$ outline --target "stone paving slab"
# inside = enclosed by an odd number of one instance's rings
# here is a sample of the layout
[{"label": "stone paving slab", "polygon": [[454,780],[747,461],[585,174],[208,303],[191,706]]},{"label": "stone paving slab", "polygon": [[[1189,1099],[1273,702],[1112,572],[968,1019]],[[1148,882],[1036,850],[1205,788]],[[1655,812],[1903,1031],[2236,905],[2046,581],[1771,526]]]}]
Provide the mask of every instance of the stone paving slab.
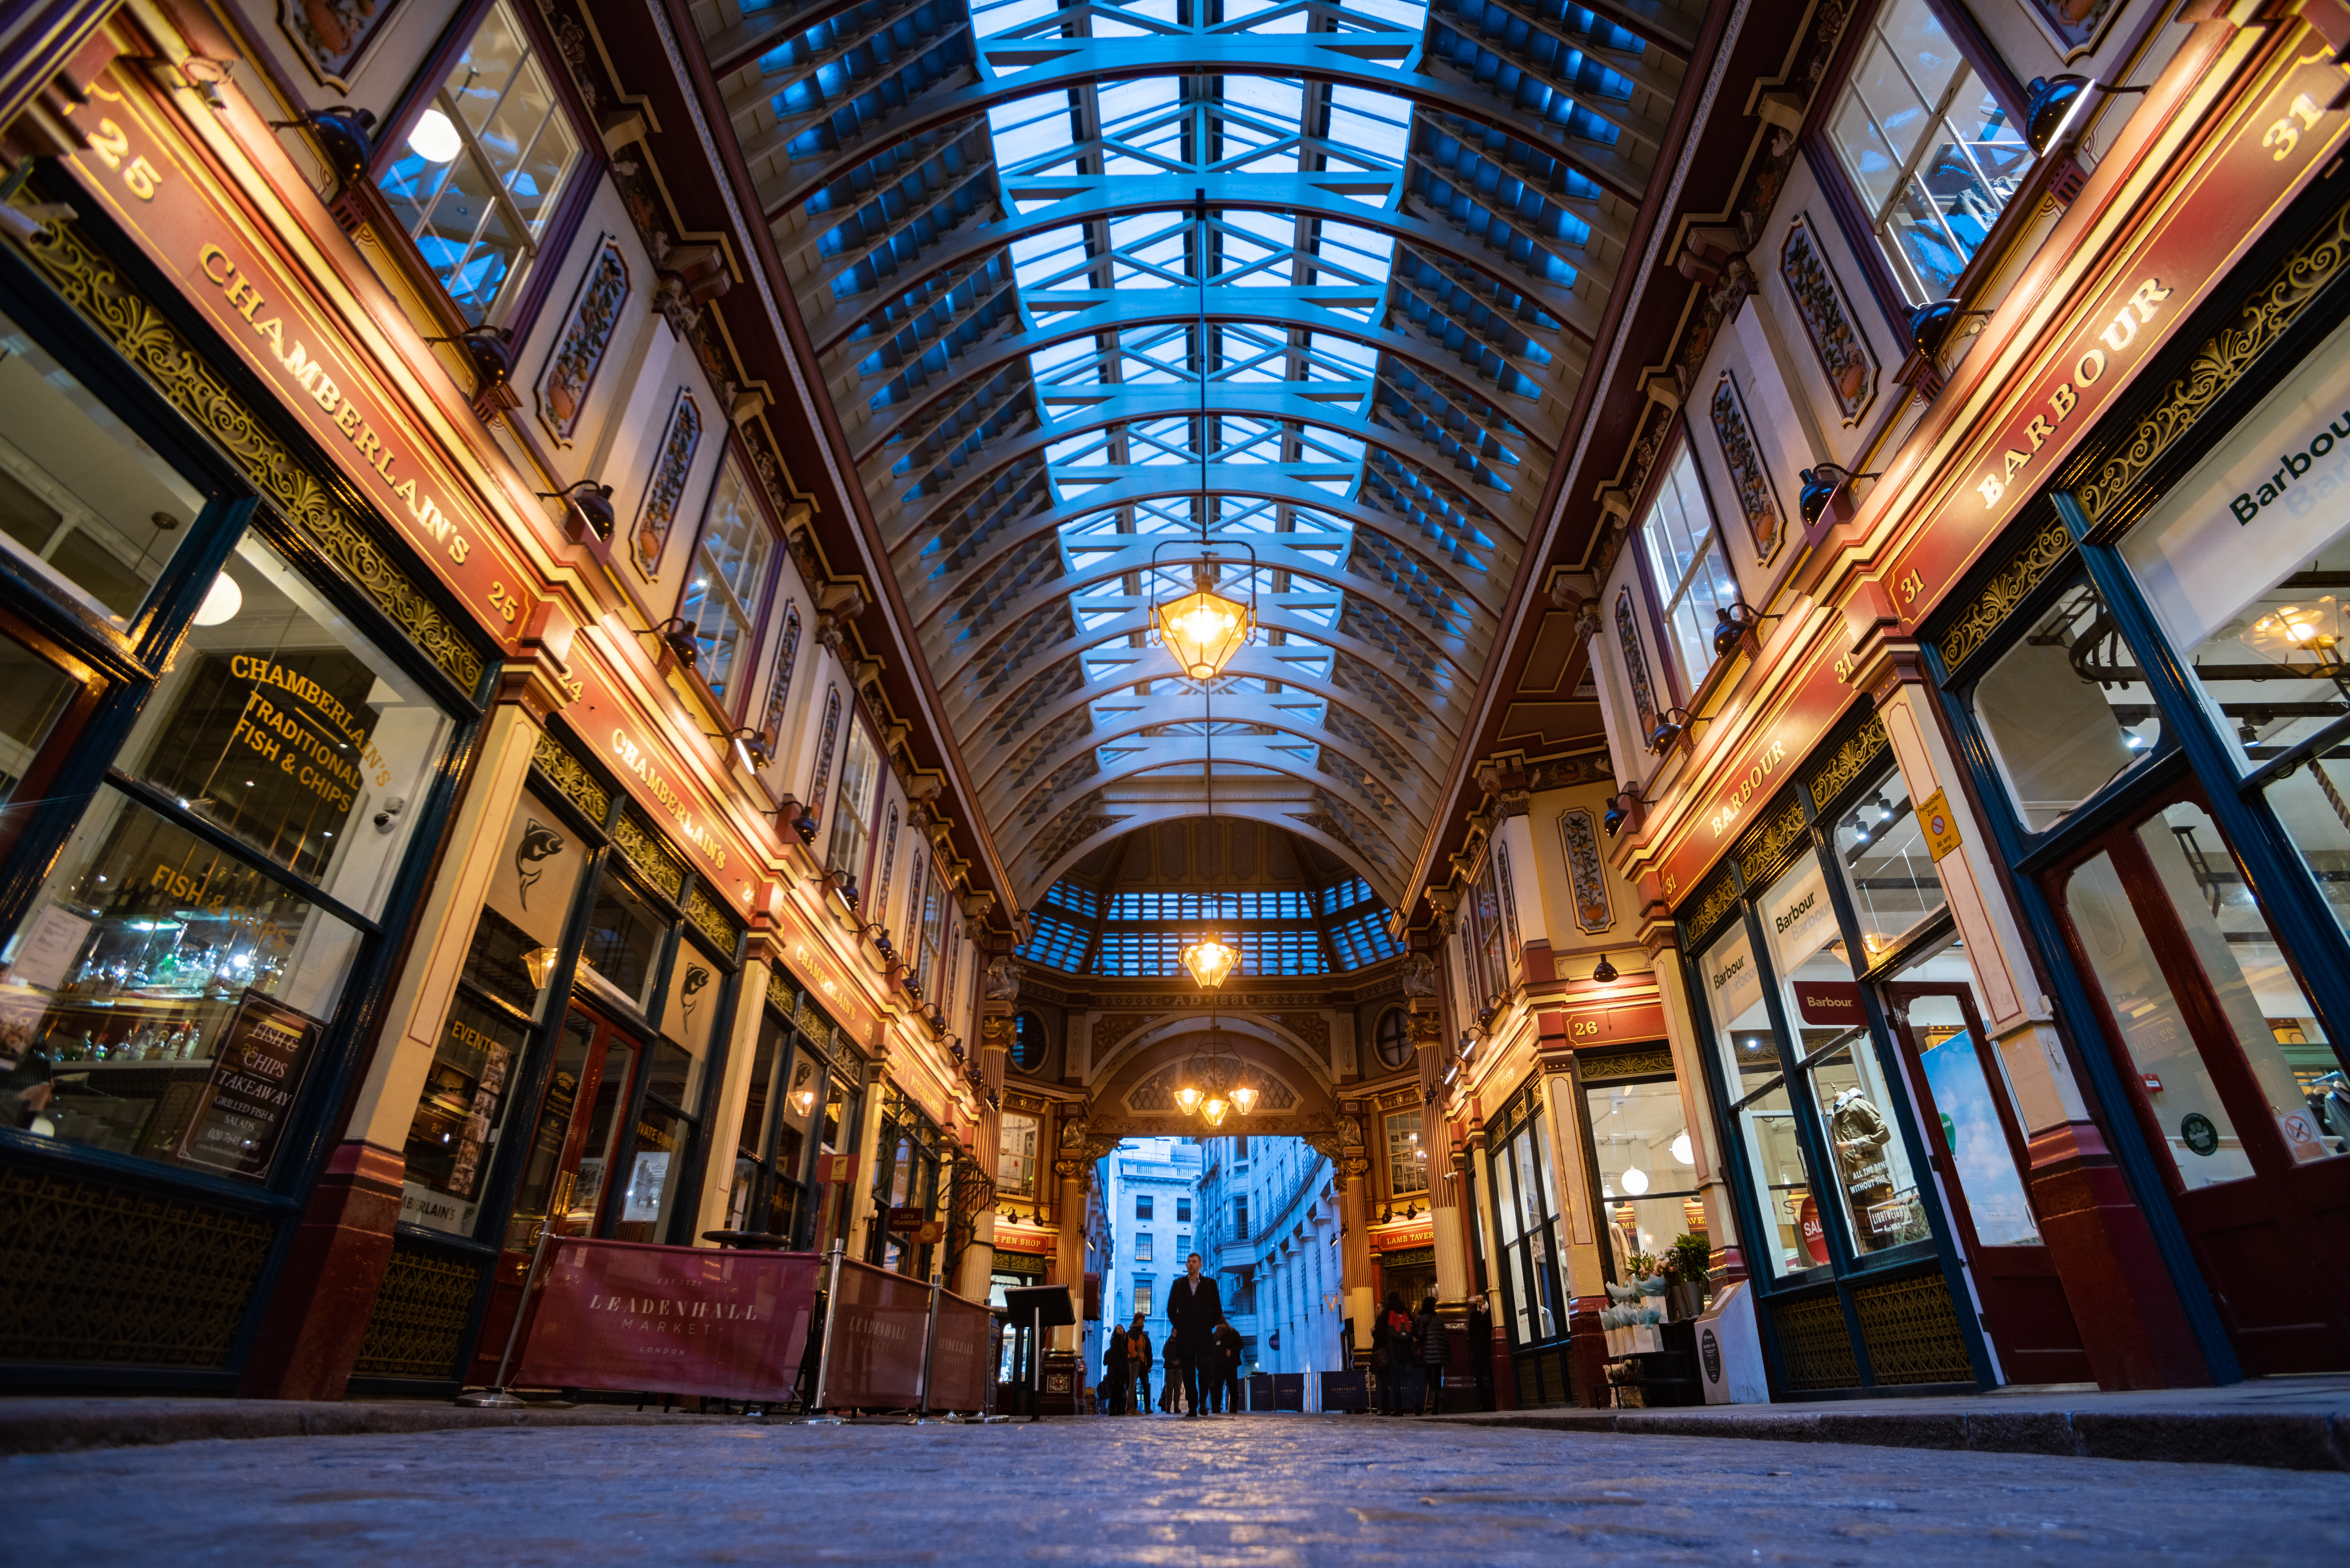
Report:
[{"label": "stone paving slab", "polygon": [[1502,1428],[1450,1423],[1321,1417],[1235,1417],[1201,1420],[1087,1418],[983,1427],[810,1427],[720,1421],[184,1442],[168,1447],[20,1455],[0,1460],[11,1515],[5,1558],[14,1567],[260,1568],[454,1563],[580,1568],[637,1563],[1159,1564],[1232,1568],[1732,1563],[1970,1568],[2058,1556],[2069,1567],[2350,1562],[2350,1477],[2226,1466],[2123,1464],[2094,1459]]},{"label": "stone paving slab", "polygon": [[1427,1417],[1430,1422],[1627,1435],[1700,1437],[2158,1461],[2234,1464],[2282,1469],[2350,1471],[2350,1378],[2326,1376],[2250,1381],[2220,1388],[2100,1392],[2091,1388],[2020,1388],[1980,1396],[1857,1400],[1822,1404],[1620,1410],[1548,1409]]},{"label": "stone paving slab", "polygon": [[471,1428],[711,1425],[722,1417],[636,1410],[630,1406],[528,1407],[521,1410],[466,1408],[443,1401],[339,1402],[177,1398],[33,1397],[0,1399],[0,1455],[177,1443],[196,1440],[405,1433]]}]

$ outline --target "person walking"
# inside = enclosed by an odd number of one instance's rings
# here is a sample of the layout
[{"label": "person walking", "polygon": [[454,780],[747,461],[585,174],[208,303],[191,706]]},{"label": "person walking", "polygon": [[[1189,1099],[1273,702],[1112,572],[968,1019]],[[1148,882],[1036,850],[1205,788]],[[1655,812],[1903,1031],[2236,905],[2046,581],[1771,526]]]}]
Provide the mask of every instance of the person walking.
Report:
[{"label": "person walking", "polygon": [[1242,1337],[1228,1320],[1218,1324],[1211,1334],[1211,1385],[1209,1406],[1211,1412],[1222,1413],[1228,1407],[1232,1413],[1240,1413],[1242,1401],[1238,1373],[1243,1347]]},{"label": "person walking", "polygon": [[1099,1388],[1099,1413],[1105,1415],[1121,1415],[1130,1387],[1127,1335],[1123,1329],[1113,1326],[1107,1334]]},{"label": "person walking", "polygon": [[1451,1357],[1449,1334],[1437,1311],[1437,1298],[1433,1294],[1426,1297],[1416,1328],[1419,1355],[1425,1380],[1421,1413],[1442,1414],[1443,1376]]},{"label": "person walking", "polygon": [[1128,1365],[1134,1382],[1133,1398],[1126,1413],[1140,1416],[1149,1414],[1150,1407],[1150,1376],[1153,1355],[1153,1347],[1146,1331],[1144,1315],[1138,1313],[1128,1334]]},{"label": "person walking", "polygon": [[1180,1347],[1171,1333],[1164,1354],[1159,1408],[1161,1413],[1183,1414],[1180,1400],[1183,1376],[1183,1360]]},{"label": "person walking", "polygon": [[1392,1416],[1403,1415],[1403,1396],[1406,1380],[1418,1355],[1411,1339],[1411,1321],[1404,1308],[1399,1293],[1389,1292],[1373,1337],[1381,1372],[1381,1413]]},{"label": "person walking", "polygon": [[1189,1399],[1188,1417],[1196,1417],[1203,1413],[1201,1366],[1210,1350],[1214,1327],[1225,1321],[1216,1283],[1201,1272],[1202,1257],[1196,1251],[1188,1255],[1185,1274],[1177,1280],[1170,1292],[1167,1309],[1170,1324],[1170,1355],[1180,1355],[1183,1366],[1183,1388]]}]

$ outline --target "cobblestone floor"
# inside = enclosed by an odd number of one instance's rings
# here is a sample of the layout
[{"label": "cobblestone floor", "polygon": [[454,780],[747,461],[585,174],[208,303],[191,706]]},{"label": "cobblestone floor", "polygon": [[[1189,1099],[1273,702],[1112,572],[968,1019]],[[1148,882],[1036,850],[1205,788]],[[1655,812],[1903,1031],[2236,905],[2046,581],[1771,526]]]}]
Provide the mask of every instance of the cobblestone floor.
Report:
[{"label": "cobblestone floor", "polygon": [[1065,1421],[995,1427],[663,1427],[264,1439],[16,1457],[0,1462],[10,1517],[0,1556],[8,1564],[554,1564],[747,1563],[1283,1564],[1792,1563],[1892,1568],[2008,1562],[2350,1563],[2350,1475],[1833,1446],[1540,1432],[1328,1417]]}]

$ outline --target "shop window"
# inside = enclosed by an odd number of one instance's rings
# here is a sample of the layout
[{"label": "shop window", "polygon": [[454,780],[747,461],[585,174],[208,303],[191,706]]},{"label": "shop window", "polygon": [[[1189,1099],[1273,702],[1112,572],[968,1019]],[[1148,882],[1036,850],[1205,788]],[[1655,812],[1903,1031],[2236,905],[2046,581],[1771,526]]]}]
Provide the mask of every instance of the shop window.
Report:
[{"label": "shop window", "polygon": [[1794,1038],[1789,1076],[1804,1082],[1831,1163],[1835,1191],[1844,1207],[1855,1252],[1864,1255],[1929,1238],[1930,1232],[1905,1146],[1892,1120],[1894,1101],[1872,1041],[1850,959],[1817,861],[1805,857],[1763,894],[1761,908]]},{"label": "shop window", "polygon": [[[361,932],[312,901],[296,884],[230,852],[109,784],[99,788],[5,952],[5,999],[0,999],[0,1043],[16,1060],[9,1077],[14,1123],[36,1136],[259,1181],[266,1180],[360,945]],[[265,1090],[244,1066],[263,1059],[273,1080]]]},{"label": "shop window", "polygon": [[1963,56],[1930,0],[1887,0],[1871,22],[1849,77],[1826,119],[1825,134],[1904,296],[1914,305],[1949,297],[2033,161],[2015,118]]},{"label": "shop window", "polygon": [[525,792],[507,828],[460,976],[458,992],[442,1031],[405,1147],[406,1174],[401,1217],[406,1222],[467,1236],[474,1233],[491,1154],[511,1107],[511,1091],[534,1021],[542,1014],[567,919],[588,857],[560,815],[534,792]]},{"label": "shop window", "polygon": [[1385,1119],[1389,1196],[1401,1197],[1425,1192],[1428,1189],[1427,1151],[1422,1140],[1422,1112],[1417,1108],[1387,1114]]},{"label": "shop window", "polygon": [[608,874],[597,888],[581,961],[628,997],[639,1011],[648,1011],[660,953],[670,922],[655,913],[648,902],[617,877]]},{"label": "shop window", "polygon": [[1670,633],[1668,644],[1684,694],[1700,685],[1716,659],[1711,641],[1719,625],[1715,613],[1739,600],[1739,592],[1704,495],[1691,449],[1683,441],[1665,470],[1640,532],[1644,556]]},{"label": "shop window", "polygon": [[[1833,838],[1835,856],[1860,926],[1861,952],[1852,967],[1864,971],[1874,968],[1881,956],[1898,944],[1899,939],[1944,906],[1944,891],[1898,769],[1889,765],[1862,787],[1854,803],[1835,821]],[[1829,945],[1839,951],[1844,944],[1840,936]]]},{"label": "shop window", "polygon": [[556,67],[536,48],[511,0],[493,5],[377,181],[392,212],[461,315],[476,326],[504,314],[544,239],[557,201],[580,164],[582,147],[549,76]]},{"label": "shop window", "polygon": [[52,736],[69,737],[71,730],[59,731],[86,689],[57,666],[0,628],[0,807],[6,806],[41,762],[41,754]]},{"label": "shop window", "polygon": [[366,915],[381,911],[452,725],[421,686],[357,629],[266,544],[250,535],[241,541],[192,631],[152,695],[120,758],[122,768],[260,855]]},{"label": "shop window", "polygon": [[1033,1012],[1024,1011],[1014,1015],[1013,1039],[1010,1053],[1011,1064],[1022,1072],[1036,1073],[1044,1064],[1047,1047],[1046,1031],[1043,1020]]},{"label": "shop window", "polygon": [[1926,1136],[1941,1139],[1980,1245],[1993,1247],[2037,1246],[2042,1241],[2022,1172],[2016,1143],[2020,1129],[2012,1126],[2012,1094],[2002,1059],[1958,995],[1972,996],[1973,979],[1962,944],[1954,936],[1905,966],[1897,979],[1896,996],[1935,1111]]},{"label": "shop window", "polygon": [[864,723],[852,719],[843,760],[838,795],[825,861],[827,869],[838,871],[855,882],[863,877],[871,832],[877,783],[880,771],[879,755]]},{"label": "shop window", "polygon": [[1808,1166],[1784,1077],[1784,1060],[1769,1014],[1762,974],[1742,924],[1707,948],[1700,961],[1738,1134],[1752,1192],[1769,1233],[1753,1250],[1766,1259],[1774,1276],[1798,1273],[1828,1262],[1825,1235],[1817,1216]]},{"label": "shop window", "polygon": [[698,654],[695,669],[712,694],[731,706],[732,683],[755,631],[775,542],[740,461],[730,452],[713,492],[686,588],[678,611],[679,619],[692,624]]},{"label": "shop window", "polygon": [[1005,1111],[1001,1120],[997,1179],[999,1192],[1004,1197],[1032,1199],[1037,1197],[1038,1153],[1040,1122],[1037,1116]]},{"label": "shop window", "polygon": [[1996,766],[2027,829],[2043,833],[2155,753],[2162,735],[2162,722],[2138,660],[2097,591],[2083,580],[2065,587],[2053,605],[2034,617],[2023,635],[1988,669],[1973,691],[1973,706]]},{"label": "shop window", "polygon": [[50,581],[118,628],[128,627],[183,544],[192,535],[207,498],[11,319],[0,315],[0,534],[16,562]]},{"label": "shop window", "polygon": [[1693,1153],[1676,1081],[1669,1079],[1604,1083],[1586,1087],[1585,1099],[1610,1253],[1618,1280],[1627,1278],[1627,1260],[1638,1253],[1662,1257],[1680,1234],[1705,1232]]},{"label": "shop window", "polygon": [[1383,1067],[1391,1070],[1401,1069],[1411,1061],[1413,1054],[1407,1013],[1400,1008],[1388,1008],[1380,1014],[1375,1029],[1374,1041],[1376,1056]]},{"label": "shop window", "polygon": [[1552,1341],[1565,1330],[1559,1272],[1561,1254],[1557,1232],[1557,1201],[1545,1140],[1539,1093],[1527,1096],[1533,1109],[1524,1123],[1503,1139],[1492,1154],[1494,1194],[1513,1344],[1520,1347]]}]

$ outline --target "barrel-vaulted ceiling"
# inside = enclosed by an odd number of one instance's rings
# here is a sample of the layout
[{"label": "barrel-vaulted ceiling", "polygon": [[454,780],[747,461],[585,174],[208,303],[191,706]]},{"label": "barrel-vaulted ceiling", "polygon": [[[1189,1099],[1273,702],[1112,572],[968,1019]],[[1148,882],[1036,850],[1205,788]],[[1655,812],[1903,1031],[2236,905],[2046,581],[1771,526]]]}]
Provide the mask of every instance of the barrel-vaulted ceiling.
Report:
[{"label": "barrel-vaulted ceiling", "polygon": [[[1190,588],[1189,569],[1152,576],[1154,548],[1205,534],[1219,545],[1225,592],[1253,588],[1263,630],[1212,692],[1216,779],[1290,786],[1301,828],[1342,849],[1387,899],[1400,906],[1549,476],[1685,71],[1695,16],[1662,0],[807,0],[745,12],[697,5],[706,51],[878,530],[1000,853],[1026,904],[1089,849],[1150,819],[1199,813],[1208,695],[1145,637],[1151,597]],[[1197,545],[1157,550],[1164,566],[1197,557]]]}]

